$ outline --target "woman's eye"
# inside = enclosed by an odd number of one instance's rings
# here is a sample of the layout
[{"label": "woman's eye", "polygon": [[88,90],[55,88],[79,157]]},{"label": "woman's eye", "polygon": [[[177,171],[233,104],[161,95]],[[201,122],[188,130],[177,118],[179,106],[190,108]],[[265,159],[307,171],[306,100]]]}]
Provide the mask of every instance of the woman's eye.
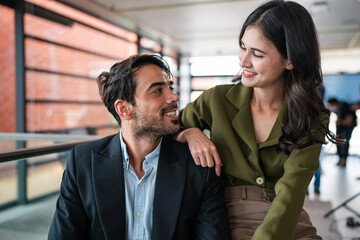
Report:
[{"label": "woman's eye", "polygon": [[254,51],[253,54],[254,57],[260,58],[264,57],[262,55],[258,55],[256,51]]}]

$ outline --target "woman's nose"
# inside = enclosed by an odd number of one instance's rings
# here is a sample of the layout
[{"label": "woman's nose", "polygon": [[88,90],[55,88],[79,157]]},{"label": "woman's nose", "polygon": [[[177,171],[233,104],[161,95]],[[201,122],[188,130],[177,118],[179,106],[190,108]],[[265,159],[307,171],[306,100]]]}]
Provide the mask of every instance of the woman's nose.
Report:
[{"label": "woman's nose", "polygon": [[242,67],[250,67],[251,65],[251,64],[248,53],[244,53],[246,52],[242,53],[240,51],[239,56],[239,65]]}]

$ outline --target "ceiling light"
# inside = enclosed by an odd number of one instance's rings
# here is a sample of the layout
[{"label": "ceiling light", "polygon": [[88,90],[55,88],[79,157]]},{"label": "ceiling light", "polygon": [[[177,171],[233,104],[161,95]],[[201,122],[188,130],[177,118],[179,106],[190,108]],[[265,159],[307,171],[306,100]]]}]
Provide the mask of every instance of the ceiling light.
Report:
[{"label": "ceiling light", "polygon": [[316,1],[318,2],[314,2],[311,7],[311,11],[313,14],[320,13],[328,12],[329,10],[329,5],[327,1]]}]

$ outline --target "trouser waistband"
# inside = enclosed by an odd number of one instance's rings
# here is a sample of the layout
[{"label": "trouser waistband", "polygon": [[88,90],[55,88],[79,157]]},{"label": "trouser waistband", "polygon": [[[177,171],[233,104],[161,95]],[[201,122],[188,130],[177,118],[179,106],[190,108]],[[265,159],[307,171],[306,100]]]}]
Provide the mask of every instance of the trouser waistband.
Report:
[{"label": "trouser waistband", "polygon": [[276,195],[273,189],[263,188],[255,186],[231,186],[229,187],[225,187],[224,193],[225,199],[229,199],[258,200],[264,200],[264,199],[270,202],[272,202]]}]

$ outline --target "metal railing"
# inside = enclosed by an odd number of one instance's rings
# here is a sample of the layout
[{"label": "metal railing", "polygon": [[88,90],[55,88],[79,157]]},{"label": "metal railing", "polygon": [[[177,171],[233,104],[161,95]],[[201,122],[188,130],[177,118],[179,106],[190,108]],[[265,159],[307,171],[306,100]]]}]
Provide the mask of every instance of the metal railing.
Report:
[{"label": "metal railing", "polygon": [[57,142],[47,146],[30,147],[26,148],[20,148],[12,150],[4,151],[0,152],[0,163],[16,160],[33,157],[54,153],[56,153],[69,150],[79,144],[99,139],[99,136],[85,135],[79,135],[57,134],[36,134],[14,133],[0,133],[0,139],[7,140],[23,141],[34,140],[48,140],[52,141]]},{"label": "metal railing", "polygon": [[[61,161],[60,156],[50,159],[43,159],[40,161],[34,161],[29,164],[28,159],[49,154],[63,153],[70,150],[78,144],[89,142],[100,138],[100,136],[90,135],[48,134],[38,134],[16,133],[0,133],[0,144],[3,144],[7,141],[15,141],[9,144],[14,149],[6,149],[6,145],[2,146],[2,150],[0,150],[0,164],[3,164],[7,162],[16,161],[16,169],[17,193],[16,200],[9,202],[0,204],[0,210],[16,205],[29,203],[43,198],[49,195],[52,195],[57,192],[50,192],[39,196],[30,200],[27,195],[28,181],[28,167],[32,167],[52,163],[58,160]],[[33,141],[46,141],[46,143],[40,146],[34,146]],[[29,147],[25,145],[33,145]],[[66,154],[64,158],[67,158]]]}]

